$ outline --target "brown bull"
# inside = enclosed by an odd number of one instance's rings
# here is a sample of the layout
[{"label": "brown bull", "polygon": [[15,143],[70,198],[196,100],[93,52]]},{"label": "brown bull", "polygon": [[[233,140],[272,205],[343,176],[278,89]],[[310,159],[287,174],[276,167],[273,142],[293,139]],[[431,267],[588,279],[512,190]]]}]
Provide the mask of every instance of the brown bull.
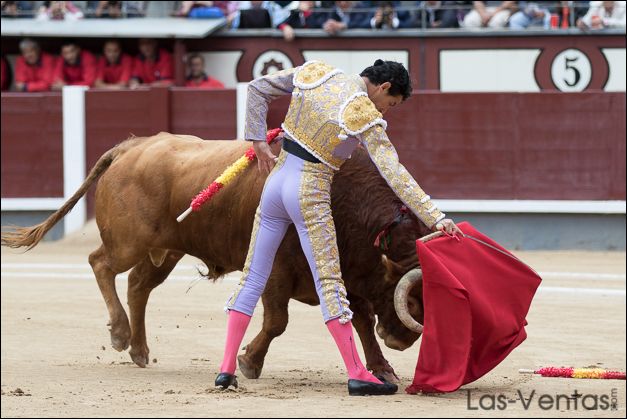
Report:
[{"label": "brown bull", "polygon": [[[179,224],[175,219],[189,204],[194,195],[213,180],[230,164],[242,155],[250,144],[242,141],[204,141],[196,137],[161,133],[153,137],[129,139],[110,150],[101,157],[81,187],[63,207],[38,226],[23,228],[2,235],[2,245],[33,248],[52,227],[66,214],[100,176],[96,193],[96,219],[103,244],[88,257],[109,312],[111,344],[119,352],[131,346],[130,356],[137,365],[144,368],[149,362],[145,328],[145,311],[150,292],[165,280],[186,253],[201,259],[209,269],[208,277],[212,279],[243,268],[250,239],[255,210],[259,202],[265,178],[253,164],[202,208]],[[342,272],[354,316],[353,323],[362,341],[368,369],[389,379],[395,379],[394,371],[385,359],[374,336],[375,314],[378,321],[376,330],[387,346],[401,351],[414,343],[420,335],[402,324],[394,308],[394,293],[401,276],[418,265],[415,247],[415,239],[429,232],[414,216],[401,211],[402,204],[379,174],[365,151],[358,149],[335,176],[332,187],[332,210],[336,225]],[[299,238],[291,226],[276,256],[273,270],[262,297],[264,317],[262,330],[246,348],[246,353],[238,358],[241,371],[247,378],[259,378],[270,342],[285,331],[288,320],[288,301],[292,298],[310,305],[318,305],[319,301],[305,256],[300,249]],[[116,292],[115,276],[130,269],[127,294],[131,324]],[[422,323],[422,304],[421,287],[414,287],[405,298],[411,316]],[[373,244],[378,233],[388,226],[390,240],[385,256]]]}]

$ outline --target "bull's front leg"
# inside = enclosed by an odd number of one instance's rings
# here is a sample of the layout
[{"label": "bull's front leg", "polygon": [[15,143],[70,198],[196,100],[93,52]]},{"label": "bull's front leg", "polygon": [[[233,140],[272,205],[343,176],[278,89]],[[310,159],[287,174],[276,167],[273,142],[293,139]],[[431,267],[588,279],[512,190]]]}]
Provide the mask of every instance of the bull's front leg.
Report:
[{"label": "bull's front leg", "polygon": [[382,353],[381,348],[375,336],[375,318],[372,306],[368,301],[349,292],[348,298],[351,303],[351,308],[354,314],[352,321],[361,341],[366,361],[366,368],[372,371],[375,376],[384,378],[387,381],[393,383],[399,383],[400,381],[393,368],[384,357]]},{"label": "bull's front leg", "polygon": [[[273,339],[281,335],[286,329],[288,322],[288,304],[290,296],[286,289],[280,289],[272,287],[273,281],[271,276],[262,297],[264,309],[264,317],[262,329],[252,342],[245,346],[246,353],[238,356],[239,369],[246,378],[252,379],[256,379],[260,377],[267,352],[270,344]],[[283,281],[287,278],[275,278],[275,281]]]}]

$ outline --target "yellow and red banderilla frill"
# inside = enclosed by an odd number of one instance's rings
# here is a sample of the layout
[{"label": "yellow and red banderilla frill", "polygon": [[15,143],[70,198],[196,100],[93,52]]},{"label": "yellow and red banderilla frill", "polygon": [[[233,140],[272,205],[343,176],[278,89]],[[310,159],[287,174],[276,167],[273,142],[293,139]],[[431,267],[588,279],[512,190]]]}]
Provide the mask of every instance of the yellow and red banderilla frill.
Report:
[{"label": "yellow and red banderilla frill", "polygon": [[[176,221],[180,222],[184,219],[193,211],[199,211],[202,205],[209,201],[217,193],[239,175],[243,171],[247,168],[250,163],[255,160],[256,156],[254,149],[251,147],[246,150],[245,154],[228,167],[224,172],[202,191],[195,196],[191,203],[189,208],[178,217]],[[280,127],[267,131],[266,142],[269,144],[273,142],[280,133],[284,132]]]},{"label": "yellow and red banderilla frill", "polygon": [[536,370],[524,369],[519,370],[520,373],[536,374],[545,377],[573,378],[584,379],[615,379],[626,380],[626,374],[622,371],[613,371],[600,368],[584,368],[562,367],[544,367]]}]

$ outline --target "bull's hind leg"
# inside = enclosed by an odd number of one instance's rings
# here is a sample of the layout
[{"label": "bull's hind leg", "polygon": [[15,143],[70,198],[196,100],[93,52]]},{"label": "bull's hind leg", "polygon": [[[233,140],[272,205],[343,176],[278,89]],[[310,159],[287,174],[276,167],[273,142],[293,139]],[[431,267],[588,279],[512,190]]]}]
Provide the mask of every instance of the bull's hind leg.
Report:
[{"label": "bull's hind leg", "polygon": [[128,284],[128,303],[130,312],[131,324],[131,348],[129,353],[134,363],[143,368],[149,364],[149,349],[147,343],[145,325],[145,314],[147,302],[151,291],[163,282],[168,276],[185,253],[171,251],[167,251],[160,260],[156,261],[159,266],[155,266],[154,258],[147,256],[133,268],[129,275]]},{"label": "bull's hind leg", "polygon": [[381,348],[375,336],[375,319],[374,312],[370,303],[366,300],[353,294],[349,294],[349,301],[351,301],[351,308],[354,314],[353,319],[353,324],[361,341],[366,361],[366,368],[372,371],[375,376],[382,378],[389,382],[398,383],[399,380],[393,369],[383,355]]},{"label": "bull's hind leg", "polygon": [[104,245],[101,245],[98,249],[90,254],[89,261],[95,275],[99,287],[106,304],[109,314],[109,327],[112,347],[118,351],[122,351],[128,348],[131,336],[131,331],[127,315],[120,301],[116,290],[115,277],[118,272],[113,271],[110,266],[109,256]]},{"label": "bull's hind leg", "polygon": [[[264,317],[262,329],[252,342],[245,347],[246,353],[238,356],[239,369],[246,378],[253,379],[259,378],[263,367],[265,357],[268,351],[271,341],[282,334],[286,329],[288,322],[288,304],[290,296],[286,289],[281,292],[268,290],[273,284],[272,276],[268,281],[268,285],[262,296],[264,311]],[[292,281],[286,281],[287,278],[279,278],[285,284]]]}]

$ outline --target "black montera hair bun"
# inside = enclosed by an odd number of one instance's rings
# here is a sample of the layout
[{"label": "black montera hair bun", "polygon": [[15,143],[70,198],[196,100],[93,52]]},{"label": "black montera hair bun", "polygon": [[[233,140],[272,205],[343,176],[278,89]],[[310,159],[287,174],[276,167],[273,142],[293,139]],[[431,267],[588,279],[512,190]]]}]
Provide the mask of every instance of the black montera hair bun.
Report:
[{"label": "black montera hair bun", "polygon": [[384,65],[386,63],[383,60],[379,59],[377,59],[374,64],[374,66]]}]

